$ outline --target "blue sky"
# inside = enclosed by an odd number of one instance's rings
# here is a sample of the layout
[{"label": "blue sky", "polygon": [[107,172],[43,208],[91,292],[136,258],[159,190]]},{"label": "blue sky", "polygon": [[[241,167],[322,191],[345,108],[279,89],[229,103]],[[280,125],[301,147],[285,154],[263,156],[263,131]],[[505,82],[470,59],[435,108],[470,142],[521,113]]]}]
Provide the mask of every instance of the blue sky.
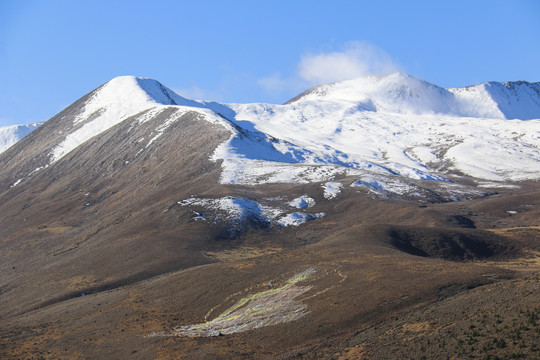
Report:
[{"label": "blue sky", "polygon": [[186,97],[227,102],[259,102],[282,103],[312,85],[366,74],[402,71],[443,87],[459,87],[487,81],[525,80],[533,82],[540,81],[540,0],[442,1],[315,1],[255,1],[144,1],[0,0],[0,126],[46,120],[82,96],[115,76],[130,75],[154,78]]}]

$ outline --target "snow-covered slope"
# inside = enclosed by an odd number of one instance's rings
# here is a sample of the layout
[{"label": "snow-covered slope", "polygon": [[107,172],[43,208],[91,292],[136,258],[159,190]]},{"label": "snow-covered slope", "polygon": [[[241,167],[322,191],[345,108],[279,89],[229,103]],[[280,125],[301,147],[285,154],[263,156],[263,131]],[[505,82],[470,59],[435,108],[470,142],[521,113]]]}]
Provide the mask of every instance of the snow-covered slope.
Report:
[{"label": "snow-covered slope", "polygon": [[356,103],[362,110],[406,114],[441,114],[457,116],[505,119],[519,119],[524,120],[540,118],[540,84],[522,81],[498,83],[492,82],[461,88],[455,88],[445,89],[402,73],[394,73],[389,75],[381,76],[372,75],[346,81],[317,86],[292,99],[287,103],[301,103],[307,101],[325,100],[330,101],[346,101]]},{"label": "snow-covered slope", "polygon": [[490,110],[483,115],[486,117],[492,117],[499,118],[527,120],[540,118],[540,83],[531,83],[523,81],[505,82],[501,83],[495,82],[484,83],[479,85],[461,88],[447,89],[453,93],[460,103],[466,113],[474,113],[475,109],[482,108]]},{"label": "snow-covered slope", "polygon": [[395,73],[387,76],[371,75],[351,80],[318,86],[309,90],[288,102],[290,104],[317,101],[329,101],[355,103],[360,110],[371,111],[410,114],[438,113],[451,114],[460,114],[459,104],[457,104],[453,95],[447,90],[402,73]]},{"label": "snow-covered slope", "polygon": [[[145,129],[141,137],[133,141],[133,147],[137,149],[135,157],[149,151],[167,131],[188,114],[199,118],[204,122],[220,125],[231,132],[235,131],[234,126],[219,113],[210,109],[212,107],[223,111],[227,110],[221,104],[199,102],[183,98],[154,80],[127,76],[121,76],[113,79],[80,99],[44,124],[40,136],[33,139],[32,143],[26,145],[25,151],[12,154],[14,158],[8,161],[10,168],[6,170],[0,180],[2,187],[14,187],[55,164],[73,151],[107,133],[117,126],[129,123],[128,132],[139,129]],[[95,159],[98,163],[101,159]]]},{"label": "snow-covered slope", "polygon": [[183,114],[193,111],[203,121],[220,125],[230,132],[230,138],[215,149],[211,159],[222,163],[221,183],[230,184],[303,183],[316,181],[330,183],[338,176],[356,176],[355,187],[370,186],[363,178],[378,179],[377,184],[402,184],[400,188],[420,189],[415,181],[436,181],[443,189],[456,175],[474,177],[480,185],[492,182],[518,181],[538,178],[540,171],[540,95],[538,83],[489,83],[467,88],[445,89],[404,74],[397,73],[385,76],[372,76],[320,86],[309,90],[283,105],[261,104],[223,104],[190,100],[178,95],[155,80],[124,76],[113,79],[93,92],[68,115],[61,117],[55,131],[58,140],[41,152],[49,155],[26,169],[32,169],[12,180],[14,186],[35,173],[55,163],[87,141],[128,120],[131,128],[151,124],[153,128],[133,144],[139,148],[135,158],[160,139]]},{"label": "snow-covered slope", "polygon": [[121,76],[113,79],[98,89],[82,111],[73,122],[74,126],[81,125],[67,135],[64,141],[53,149],[51,161],[55,162],[84,142],[132,116],[151,108],[155,108],[161,105],[174,105],[201,108],[205,107],[202,103],[186,99],[178,95],[155,80],[138,78],[131,76]]},{"label": "snow-covered slope", "polygon": [[20,140],[26,136],[31,132],[43,123],[29,123],[31,124],[19,125],[15,125],[3,127],[0,127],[0,154],[6,150]]},{"label": "snow-covered slope", "polygon": [[[386,76],[372,76],[316,87],[283,105],[255,104],[233,104],[237,120],[250,123],[261,132],[280,138],[318,155],[319,159],[329,158],[342,160],[340,164],[334,161],[330,163],[354,169],[372,170],[377,169],[387,174],[395,174],[414,179],[441,180],[440,176],[451,171],[482,179],[494,181],[537,179],[540,172],[540,107],[533,105],[540,101],[537,84],[520,83],[519,91],[503,85],[497,86],[500,91],[480,93],[485,84],[465,89],[444,89],[403,74],[396,73]],[[505,114],[525,114],[536,119],[526,121],[506,119]],[[504,96],[512,101],[499,104],[495,100]],[[477,94],[468,96],[464,93]]]}]

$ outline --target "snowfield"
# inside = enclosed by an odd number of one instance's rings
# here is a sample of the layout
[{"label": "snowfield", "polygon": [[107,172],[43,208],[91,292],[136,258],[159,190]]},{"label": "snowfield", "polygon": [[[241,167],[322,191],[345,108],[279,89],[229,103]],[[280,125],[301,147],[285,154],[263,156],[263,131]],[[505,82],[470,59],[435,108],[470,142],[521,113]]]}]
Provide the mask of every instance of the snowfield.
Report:
[{"label": "snowfield", "polygon": [[3,127],[0,127],[0,154],[16,143],[38,127],[43,123],[29,123],[31,124],[19,125],[15,125]]},{"label": "snowfield", "polygon": [[294,199],[288,203],[289,206],[294,207],[300,209],[313,207],[316,203],[315,200],[307,195],[303,195],[299,197]]},{"label": "snowfield", "polygon": [[342,186],[344,185],[339,182],[328,182],[322,185],[324,190],[324,197],[329,200],[334,198],[338,196],[341,191]]},{"label": "snowfield", "polygon": [[[338,195],[340,188],[333,181],[336,177],[353,176],[359,179],[355,186],[397,194],[412,191],[410,180],[423,180],[444,183],[461,176],[472,177],[479,186],[504,187],[510,182],[539,179],[540,169],[540,84],[524,82],[489,83],[463,88],[445,89],[401,73],[385,76],[370,76],[316,87],[305,92],[283,105],[263,104],[223,104],[185,99],[154,80],[125,76],[113,79],[95,91],[82,110],[70,123],[63,141],[50,150],[50,161],[37,167],[37,171],[54,163],[89,139],[128,119],[135,125],[149,122],[166,109],[177,109],[167,120],[157,121],[155,129],[141,139],[141,153],[162,136],[187,111],[198,112],[201,120],[221,125],[230,131],[231,137],[215,149],[211,161],[222,161],[221,183],[253,185],[271,183],[301,183],[320,182],[325,184],[325,196],[330,199]],[[401,183],[396,177],[404,179]]]},{"label": "snowfield", "polygon": [[[316,87],[284,105],[254,104],[241,104],[231,105],[237,114],[235,119],[252,123],[257,130],[295,144],[318,155],[319,160],[325,158],[345,167],[366,169],[370,165],[408,178],[431,180],[443,180],[441,173],[450,170],[481,179],[496,181],[518,181],[537,178],[540,171],[540,84],[523,83],[491,83],[460,89],[443,89],[403,74],[394,74],[383,77],[372,76]],[[504,107],[497,104],[497,99],[504,99]],[[524,119],[514,118],[519,115]]]}]

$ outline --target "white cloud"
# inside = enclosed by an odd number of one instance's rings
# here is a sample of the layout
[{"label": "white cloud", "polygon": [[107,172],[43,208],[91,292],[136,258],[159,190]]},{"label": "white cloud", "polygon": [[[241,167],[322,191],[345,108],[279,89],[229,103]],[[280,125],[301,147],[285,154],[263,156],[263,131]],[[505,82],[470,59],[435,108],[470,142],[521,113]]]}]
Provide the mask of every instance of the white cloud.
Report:
[{"label": "white cloud", "polygon": [[314,85],[350,79],[370,74],[386,74],[398,71],[402,71],[400,66],[392,60],[391,56],[379,47],[367,41],[353,41],[344,44],[340,49],[330,52],[323,52],[315,54],[308,54],[302,57],[298,63],[296,73],[292,76],[287,78],[276,72],[272,75],[259,80],[257,84],[268,93],[275,94],[293,93]]},{"label": "white cloud", "polygon": [[342,50],[328,53],[312,54],[307,55],[302,58],[298,66],[298,75],[303,79],[313,84],[325,83],[350,79],[370,74],[387,74],[393,72],[399,71],[400,67],[394,62],[388,53],[373,44],[366,41],[354,41],[345,44]]}]

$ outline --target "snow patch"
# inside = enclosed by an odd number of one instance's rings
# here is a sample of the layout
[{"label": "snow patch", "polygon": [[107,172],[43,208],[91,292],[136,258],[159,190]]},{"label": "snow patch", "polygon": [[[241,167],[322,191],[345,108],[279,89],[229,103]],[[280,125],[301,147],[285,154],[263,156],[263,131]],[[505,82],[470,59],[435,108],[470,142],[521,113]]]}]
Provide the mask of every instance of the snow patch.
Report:
[{"label": "snow patch", "polygon": [[350,186],[354,188],[360,188],[378,197],[391,198],[414,199],[420,201],[456,201],[484,197],[487,193],[472,187],[446,181],[428,181],[416,180],[395,176],[383,176],[376,174],[363,174],[359,179],[353,182]]},{"label": "snow patch", "polygon": [[340,193],[343,186],[343,184],[338,182],[328,182],[322,185],[324,192],[324,197],[329,200],[335,198]]},{"label": "snow patch", "polygon": [[288,203],[290,207],[294,207],[299,209],[311,207],[315,205],[315,200],[307,195],[303,195],[299,197],[294,199]]},{"label": "snow patch", "polygon": [[[193,197],[177,202],[183,206],[198,206],[204,209],[202,212],[194,211],[193,220],[207,220],[214,223],[228,223],[230,231],[240,231],[249,229],[254,224],[268,226],[276,224],[282,226],[298,226],[308,221],[324,217],[324,213],[313,214],[301,212],[295,212],[283,215],[285,211],[279,206],[262,204],[257,201],[236,197],[227,196],[220,198],[205,198]],[[306,196],[305,201],[314,205],[314,200]]]},{"label": "snow patch", "polygon": [[324,217],[324,213],[313,214],[301,212],[294,212],[282,217],[277,220],[278,224],[285,227],[290,226],[298,226],[308,221]]},{"label": "snow patch", "polygon": [[13,183],[10,187],[11,188],[12,188],[20,184],[23,180],[24,179],[19,179]]},{"label": "snow patch", "polygon": [[229,230],[236,231],[249,227],[249,223],[258,223],[262,225],[269,225],[271,221],[282,212],[277,209],[265,206],[255,201],[243,198],[227,196],[220,198],[208,198],[206,199],[194,197],[178,202],[181,206],[199,206],[204,208],[206,213],[197,213],[196,217],[204,216],[205,219],[209,219],[215,223],[226,222],[229,224]]},{"label": "snow patch", "polygon": [[352,187],[363,187],[367,188],[372,192],[380,195],[386,192],[397,195],[401,195],[415,191],[414,187],[400,180],[399,178],[393,179],[379,177],[372,175],[367,175],[356,181],[351,184]]},{"label": "snow patch", "polygon": [[[334,165],[313,165],[295,164],[256,160],[225,158],[222,163],[222,173],[219,181],[223,184],[242,184],[249,185],[275,183],[307,183],[330,180],[341,174],[356,174],[355,169],[348,169]],[[218,160],[219,156],[214,156],[212,160]],[[220,155],[224,157],[229,155]]]},{"label": "snow patch", "polygon": [[198,212],[194,211],[193,212],[194,216],[193,217],[194,220],[206,220],[206,216]]},{"label": "snow patch", "polygon": [[477,186],[481,188],[501,188],[514,189],[518,189],[521,187],[518,185],[508,184],[504,183],[490,182],[479,182]]}]

